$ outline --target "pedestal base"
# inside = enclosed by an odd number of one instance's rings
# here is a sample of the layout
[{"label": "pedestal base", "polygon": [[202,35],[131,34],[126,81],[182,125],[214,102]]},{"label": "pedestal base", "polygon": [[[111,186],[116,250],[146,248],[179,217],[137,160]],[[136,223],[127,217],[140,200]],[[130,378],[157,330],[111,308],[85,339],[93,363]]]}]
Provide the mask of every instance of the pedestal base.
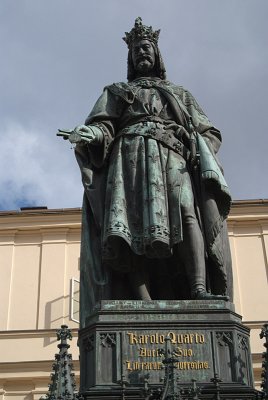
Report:
[{"label": "pedestal base", "polygon": [[[159,350],[165,348],[165,337],[169,337],[171,341],[171,349],[178,360],[175,365],[179,385],[183,387],[191,387],[193,378],[203,389],[202,393],[213,393],[215,386],[211,381],[217,373],[221,381],[221,394],[224,388],[229,398],[250,398],[254,398],[253,380],[249,340],[249,330],[241,324],[241,317],[234,312],[233,304],[221,300],[207,301],[102,301],[87,322],[87,328],[82,329],[79,334],[81,387],[79,392],[87,398],[121,398],[123,389],[130,398],[139,398],[146,379],[150,387],[155,388],[161,386],[160,379],[164,377],[162,358]],[[231,388],[241,393],[240,397],[231,394]]]}]

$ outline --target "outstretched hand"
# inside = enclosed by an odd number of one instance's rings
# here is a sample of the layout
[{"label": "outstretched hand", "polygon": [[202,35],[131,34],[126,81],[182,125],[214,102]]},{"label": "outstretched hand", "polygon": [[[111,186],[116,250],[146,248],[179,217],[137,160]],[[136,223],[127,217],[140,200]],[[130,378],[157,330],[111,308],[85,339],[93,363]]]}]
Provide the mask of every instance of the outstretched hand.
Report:
[{"label": "outstretched hand", "polygon": [[96,139],[96,135],[93,130],[89,127],[85,125],[79,125],[73,130],[58,129],[57,137],[58,136],[62,136],[64,140],[68,140],[72,143],[74,144],[83,142],[86,143],[90,143]]}]

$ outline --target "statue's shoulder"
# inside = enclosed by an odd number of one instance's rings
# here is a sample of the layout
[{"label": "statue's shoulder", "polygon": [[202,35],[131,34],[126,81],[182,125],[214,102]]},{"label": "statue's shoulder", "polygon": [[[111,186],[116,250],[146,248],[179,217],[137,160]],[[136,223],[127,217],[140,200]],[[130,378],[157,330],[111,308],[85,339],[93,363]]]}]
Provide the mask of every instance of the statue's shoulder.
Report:
[{"label": "statue's shoulder", "polygon": [[168,90],[172,92],[176,95],[177,95],[182,99],[187,96],[188,92],[189,93],[183,86],[175,84],[167,80],[162,80],[164,81],[161,81],[163,86],[165,86]]},{"label": "statue's shoulder", "polygon": [[113,83],[106,86],[105,86],[104,90],[105,89],[112,91],[125,91],[130,90],[131,86],[129,83],[123,82],[115,82],[117,83]]},{"label": "statue's shoulder", "polygon": [[182,86],[178,85],[174,85],[173,83],[169,83],[172,90],[175,95],[179,96],[181,100],[187,108],[188,109],[193,107],[195,109],[200,113],[205,115],[203,111],[196,100],[194,96],[192,95],[190,91],[186,89]]},{"label": "statue's shoulder", "polygon": [[180,85],[175,84],[167,80],[161,80],[159,86],[161,87],[173,95],[177,96],[178,97],[183,101],[185,97],[187,97],[189,92],[182,86]]},{"label": "statue's shoulder", "polygon": [[107,90],[115,95],[116,95],[122,98],[126,101],[132,103],[134,98],[134,93],[132,87],[133,86],[128,83],[122,82],[118,82],[106,86],[103,90]]}]

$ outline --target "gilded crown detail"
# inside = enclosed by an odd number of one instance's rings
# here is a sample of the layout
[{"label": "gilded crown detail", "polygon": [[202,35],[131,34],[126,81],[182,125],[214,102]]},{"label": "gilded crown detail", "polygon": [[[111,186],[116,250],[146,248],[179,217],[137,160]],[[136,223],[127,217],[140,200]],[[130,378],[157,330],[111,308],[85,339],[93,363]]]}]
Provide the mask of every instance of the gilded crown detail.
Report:
[{"label": "gilded crown detail", "polygon": [[156,44],[158,43],[159,35],[161,30],[153,31],[152,26],[149,26],[143,25],[141,17],[137,17],[139,18],[136,18],[134,26],[130,32],[125,32],[125,36],[126,35],[123,39],[126,43],[128,45],[128,49],[131,46],[134,41],[145,39],[149,40]]}]

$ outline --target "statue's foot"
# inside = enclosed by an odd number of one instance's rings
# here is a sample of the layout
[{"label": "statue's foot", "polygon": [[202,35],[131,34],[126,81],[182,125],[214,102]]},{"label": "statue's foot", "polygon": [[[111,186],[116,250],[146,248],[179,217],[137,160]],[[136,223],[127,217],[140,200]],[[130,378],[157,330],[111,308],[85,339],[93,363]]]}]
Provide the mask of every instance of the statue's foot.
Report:
[{"label": "statue's foot", "polygon": [[193,299],[198,300],[220,300],[229,301],[229,296],[220,295],[216,295],[209,293],[205,290],[197,290],[193,295]]}]

